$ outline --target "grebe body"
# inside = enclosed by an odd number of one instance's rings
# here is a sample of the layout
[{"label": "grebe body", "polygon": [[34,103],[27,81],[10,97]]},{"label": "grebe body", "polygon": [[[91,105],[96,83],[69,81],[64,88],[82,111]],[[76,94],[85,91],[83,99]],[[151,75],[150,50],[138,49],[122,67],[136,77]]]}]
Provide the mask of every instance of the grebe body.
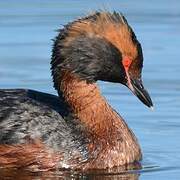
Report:
[{"label": "grebe body", "polygon": [[141,74],[143,63],[142,49],[132,29],[128,24],[126,19],[121,15],[115,12],[111,13],[101,11],[75,21],[65,26],[59,33],[54,42],[51,65],[54,86],[58,93],[58,96],[56,96],[32,90],[14,89],[10,90],[0,90],[0,167],[13,167],[17,168],[21,167],[36,170],[46,170],[58,168],[65,168],[85,170],[94,169],[105,169],[128,164],[140,161],[142,156],[140,147],[136,138],[123,119],[108,103],[101,93],[95,81],[99,80],[120,83],[126,86],[148,107],[152,107],[152,102],[149,95],[142,85]]}]

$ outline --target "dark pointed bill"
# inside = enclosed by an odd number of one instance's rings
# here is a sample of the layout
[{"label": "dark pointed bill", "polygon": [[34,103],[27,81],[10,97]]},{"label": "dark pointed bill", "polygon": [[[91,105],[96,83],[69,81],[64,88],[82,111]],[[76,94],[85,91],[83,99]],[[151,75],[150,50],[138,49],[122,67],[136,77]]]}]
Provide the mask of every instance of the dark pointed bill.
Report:
[{"label": "dark pointed bill", "polygon": [[153,104],[149,94],[144,87],[142,83],[142,80],[140,79],[131,79],[130,77],[130,85],[131,83],[130,87],[128,84],[129,89],[133,92],[133,94],[137,96],[141,101],[142,102],[147,106],[150,108],[153,108]]}]

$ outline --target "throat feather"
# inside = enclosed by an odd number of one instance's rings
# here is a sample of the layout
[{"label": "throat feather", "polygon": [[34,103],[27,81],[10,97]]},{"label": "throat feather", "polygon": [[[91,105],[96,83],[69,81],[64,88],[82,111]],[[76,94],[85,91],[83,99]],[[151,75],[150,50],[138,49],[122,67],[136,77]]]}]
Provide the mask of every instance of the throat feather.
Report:
[{"label": "throat feather", "polygon": [[69,73],[65,73],[61,82],[61,89],[64,94],[64,97],[66,101],[69,105],[74,114],[80,121],[90,133],[97,138],[112,142],[112,138],[117,139],[117,137],[121,130],[119,129],[127,129],[127,125],[126,124],[123,120],[111,107],[107,102],[106,100],[101,94],[99,89],[95,83],[91,84],[81,80],[74,75],[73,75]]},{"label": "throat feather", "polygon": [[95,167],[99,167],[102,165],[104,167],[109,166],[109,163],[112,163],[112,166],[118,166],[126,163],[133,162],[134,159],[139,160],[141,157],[141,152],[136,138],[133,133],[128,127],[124,120],[114,111],[101,94],[96,84],[90,84],[77,78],[76,76],[69,73],[65,73],[61,82],[61,89],[64,94],[65,99],[71,108],[73,113],[78,120],[83,129],[82,136],[89,138],[87,146],[89,154],[92,159],[96,158],[95,162],[93,161]]}]

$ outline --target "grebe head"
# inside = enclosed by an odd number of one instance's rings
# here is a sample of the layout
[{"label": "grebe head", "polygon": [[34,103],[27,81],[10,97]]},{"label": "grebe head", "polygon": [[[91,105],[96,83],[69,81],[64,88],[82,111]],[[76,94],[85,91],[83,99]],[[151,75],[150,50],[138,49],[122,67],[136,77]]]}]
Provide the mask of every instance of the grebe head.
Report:
[{"label": "grebe head", "polygon": [[121,83],[129,88],[143,103],[149,107],[153,106],[151,99],[148,93],[144,88],[141,78],[141,74],[143,65],[143,55],[141,45],[138,41],[132,29],[123,15],[115,12],[114,13],[104,12],[98,12],[81,19],[79,19],[65,26],[65,28],[61,30],[55,41],[52,57],[52,72],[55,88],[58,89],[61,78],[62,72],[67,71],[76,75],[81,79],[85,80],[89,83],[92,83],[98,80]]}]

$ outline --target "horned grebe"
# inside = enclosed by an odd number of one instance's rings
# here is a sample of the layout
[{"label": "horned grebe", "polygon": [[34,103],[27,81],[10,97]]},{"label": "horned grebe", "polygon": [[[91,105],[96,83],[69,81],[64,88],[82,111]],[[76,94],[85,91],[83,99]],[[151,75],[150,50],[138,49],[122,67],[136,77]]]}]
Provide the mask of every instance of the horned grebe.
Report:
[{"label": "horned grebe", "polygon": [[138,141],[121,116],[112,108],[101,94],[95,82],[99,80],[120,83],[128,87],[143,103],[149,107],[153,106],[149,95],[142,85],[141,74],[143,63],[143,58],[141,46],[124,16],[116,12],[111,13],[103,11],[99,11],[68,24],[63,28],[55,39],[52,54],[51,68],[54,86],[60,96],[56,96],[32,90],[14,89],[0,90],[0,167],[21,167],[29,169],[47,170],[57,168],[65,168],[85,170],[94,169],[105,169],[132,163],[141,160],[142,155]]}]

